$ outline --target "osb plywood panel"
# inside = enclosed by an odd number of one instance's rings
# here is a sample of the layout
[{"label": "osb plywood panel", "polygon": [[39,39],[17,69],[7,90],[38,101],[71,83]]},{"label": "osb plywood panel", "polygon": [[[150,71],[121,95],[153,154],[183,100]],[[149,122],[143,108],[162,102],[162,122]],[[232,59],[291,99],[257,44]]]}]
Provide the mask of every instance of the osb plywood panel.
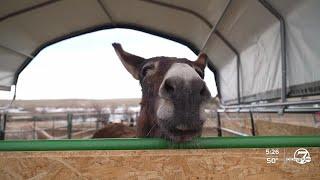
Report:
[{"label": "osb plywood panel", "polygon": [[312,127],[316,128],[317,126],[319,129],[320,125],[320,114],[318,113],[310,113],[306,114],[292,113],[279,114],[275,113],[253,113],[254,119],[262,120],[266,121],[282,123],[300,126]]},{"label": "osb plywood panel", "polygon": [[302,165],[292,161],[285,161],[285,157],[292,157],[297,148],[290,148],[288,149],[279,149],[278,161],[274,164],[267,164],[266,159],[267,157],[265,149],[224,149],[202,150],[176,150],[114,151],[88,151],[66,152],[4,152],[0,153],[0,179],[244,179],[248,180],[263,179],[320,179],[320,148],[307,148],[311,154],[312,162]]},{"label": "osb plywood panel", "polygon": [[274,122],[270,122],[261,120],[256,120],[255,122],[256,134],[259,135],[263,136],[264,135],[270,136],[271,135],[320,135],[320,128],[309,127],[305,126],[300,126],[283,123]]}]

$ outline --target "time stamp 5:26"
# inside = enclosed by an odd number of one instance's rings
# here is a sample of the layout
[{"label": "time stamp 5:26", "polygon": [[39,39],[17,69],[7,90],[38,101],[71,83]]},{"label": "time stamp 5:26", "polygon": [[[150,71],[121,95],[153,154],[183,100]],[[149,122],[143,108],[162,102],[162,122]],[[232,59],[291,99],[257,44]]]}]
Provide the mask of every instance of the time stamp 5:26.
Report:
[{"label": "time stamp 5:26", "polygon": [[279,149],[275,148],[268,148],[265,150],[266,156],[266,160],[267,164],[274,164],[278,161],[279,157],[278,159],[279,153]]}]

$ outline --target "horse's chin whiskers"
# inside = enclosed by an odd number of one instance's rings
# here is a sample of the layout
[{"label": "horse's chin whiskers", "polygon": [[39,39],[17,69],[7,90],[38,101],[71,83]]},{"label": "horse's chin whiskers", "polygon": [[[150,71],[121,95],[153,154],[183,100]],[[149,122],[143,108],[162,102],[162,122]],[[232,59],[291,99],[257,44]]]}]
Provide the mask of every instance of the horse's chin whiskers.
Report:
[{"label": "horse's chin whiskers", "polygon": [[149,136],[151,132],[154,128],[156,126],[156,122],[150,129],[146,136],[147,138]]}]

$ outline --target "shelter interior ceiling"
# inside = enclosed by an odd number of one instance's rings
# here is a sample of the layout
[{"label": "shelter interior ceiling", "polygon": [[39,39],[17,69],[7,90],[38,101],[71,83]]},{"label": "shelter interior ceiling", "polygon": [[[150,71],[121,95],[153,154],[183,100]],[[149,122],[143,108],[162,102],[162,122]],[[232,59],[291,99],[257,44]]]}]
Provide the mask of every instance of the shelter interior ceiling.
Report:
[{"label": "shelter interior ceiling", "polygon": [[[19,73],[23,70],[39,51],[46,46],[64,39],[96,30],[116,27],[131,28],[166,37],[184,44],[191,48],[196,53],[203,51],[209,55],[210,64],[215,70],[218,84],[219,94],[223,103],[235,103],[238,97],[243,103],[253,101],[280,98],[280,92],[282,85],[282,44],[281,25],[279,19],[275,16],[263,5],[262,0],[206,0],[196,1],[188,0],[184,1],[174,0],[76,0],[35,0],[31,1],[9,0],[1,0],[0,5],[0,89],[9,90],[11,85],[16,84]],[[320,37],[318,33],[320,29],[320,1],[316,0],[293,1],[287,0],[264,0],[269,4],[284,18],[285,22],[286,71],[287,96],[300,96],[320,94],[320,58]],[[232,48],[225,43],[231,44]]]}]

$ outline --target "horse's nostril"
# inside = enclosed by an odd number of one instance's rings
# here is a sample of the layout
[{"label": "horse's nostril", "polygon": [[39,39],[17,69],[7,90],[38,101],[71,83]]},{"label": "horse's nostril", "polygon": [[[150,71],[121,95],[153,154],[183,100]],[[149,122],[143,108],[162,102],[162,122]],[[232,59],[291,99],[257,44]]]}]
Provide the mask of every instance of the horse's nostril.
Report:
[{"label": "horse's nostril", "polygon": [[165,81],[164,87],[166,91],[170,94],[174,92],[174,88],[175,89],[172,81],[168,79],[168,80]]},{"label": "horse's nostril", "polygon": [[191,129],[187,126],[183,124],[180,124],[178,125],[174,128],[180,131],[187,131]]},{"label": "horse's nostril", "polygon": [[175,125],[175,129],[181,132],[188,132],[191,131],[189,132],[194,131],[194,128],[191,128],[184,124],[180,124],[176,126]]}]

